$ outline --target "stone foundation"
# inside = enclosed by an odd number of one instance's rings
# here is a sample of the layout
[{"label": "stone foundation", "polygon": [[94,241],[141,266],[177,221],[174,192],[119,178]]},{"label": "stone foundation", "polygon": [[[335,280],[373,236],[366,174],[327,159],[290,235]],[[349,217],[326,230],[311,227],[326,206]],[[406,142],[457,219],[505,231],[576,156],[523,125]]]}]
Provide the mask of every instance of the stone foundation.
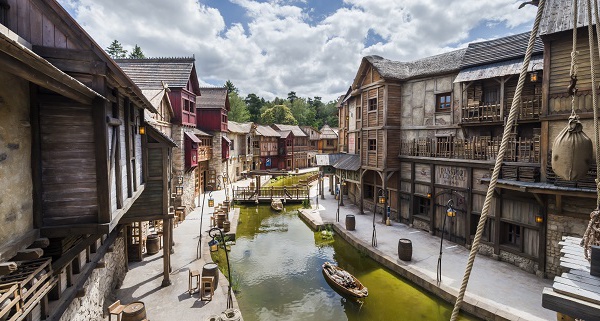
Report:
[{"label": "stone foundation", "polygon": [[103,268],[95,268],[85,284],[85,296],[81,298],[75,298],[60,318],[60,321],[77,321],[104,320],[105,314],[108,306],[114,302],[111,294],[116,288],[120,287],[127,272],[125,262],[125,238],[121,236],[116,238],[113,251],[105,254],[104,259],[106,266]]},{"label": "stone foundation", "polygon": [[427,231],[429,231],[430,228],[429,223],[418,219],[413,219],[413,227],[419,229]]},{"label": "stone foundation", "polygon": [[499,255],[494,254],[494,250],[493,246],[486,244],[480,244],[479,253],[485,256],[491,257],[496,259],[500,261],[506,262],[516,266],[523,270],[534,274],[538,274],[539,265],[536,261],[507,251],[501,250]]},{"label": "stone foundation", "polygon": [[584,233],[589,220],[580,218],[549,214],[547,220],[546,258],[546,273],[548,278],[552,278],[557,275],[561,275],[560,262],[560,248],[558,243],[561,241],[564,236],[572,236],[581,237]]}]

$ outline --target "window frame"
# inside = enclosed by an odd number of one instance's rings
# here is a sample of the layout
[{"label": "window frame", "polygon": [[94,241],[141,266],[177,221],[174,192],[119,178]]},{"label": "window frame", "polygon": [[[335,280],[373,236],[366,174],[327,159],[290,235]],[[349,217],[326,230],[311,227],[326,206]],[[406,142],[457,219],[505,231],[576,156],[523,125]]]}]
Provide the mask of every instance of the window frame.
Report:
[{"label": "window frame", "polygon": [[374,139],[370,138],[369,137],[367,148],[368,152],[377,152],[377,140],[375,137]]},{"label": "window frame", "polygon": [[357,106],[355,111],[356,115],[356,120],[358,121],[362,120],[362,106]]},{"label": "window frame", "polygon": [[[442,113],[451,112],[452,108],[452,92],[444,92],[446,93],[442,93],[436,94],[436,99],[435,112],[440,113]],[[441,99],[445,99],[442,103]],[[440,107],[443,105],[445,107]]]},{"label": "window frame", "polygon": [[[377,111],[378,100],[377,97],[372,97],[374,98],[368,98],[367,100],[367,104],[368,112],[373,112]],[[373,102],[375,103],[372,103]],[[375,108],[372,108],[373,107]]]},{"label": "window frame", "polygon": [[415,216],[424,219],[430,219],[431,213],[431,198],[415,195],[414,196],[414,203],[413,216]]}]

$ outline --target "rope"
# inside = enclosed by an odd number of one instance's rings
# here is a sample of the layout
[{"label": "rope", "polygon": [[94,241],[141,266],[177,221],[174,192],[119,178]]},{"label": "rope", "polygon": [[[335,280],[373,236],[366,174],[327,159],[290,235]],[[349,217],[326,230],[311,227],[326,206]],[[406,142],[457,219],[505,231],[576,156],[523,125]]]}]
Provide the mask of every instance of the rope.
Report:
[{"label": "rope", "polygon": [[584,252],[586,259],[590,260],[591,250],[591,245],[600,245],[600,211],[597,209],[590,214],[590,221],[587,227],[582,240],[582,244],[581,244],[584,248]]},{"label": "rope", "polygon": [[458,317],[476,255],[479,249],[480,242],[487,218],[490,206],[494,193],[508,143],[518,111],[525,80],[530,62],[534,44],[537,35],[542,14],[545,4],[545,0],[540,0],[536,17],[532,31],[531,30],[529,41],[520,73],[518,82],[506,125],[504,129],[502,140],[488,189],[475,236],[470,252],[467,265],[458,296],[457,297],[451,317],[450,321],[456,321]]},{"label": "rope", "polygon": [[577,64],[577,57],[578,53],[577,48],[577,32],[578,10],[578,4],[579,0],[575,0],[573,3],[573,34],[572,38],[573,40],[571,56],[570,75],[571,80],[568,91],[571,96],[571,116],[576,116],[575,107],[575,94],[577,90],[576,86],[578,69]]},{"label": "rope", "polygon": [[[591,76],[592,96],[593,108],[594,120],[595,142],[596,146],[600,146],[599,142],[600,140],[600,133],[598,121],[597,91],[596,84],[595,65],[595,61],[594,56],[595,56],[594,33],[592,25],[592,5],[591,0],[587,0],[588,33],[589,49],[590,70]],[[597,170],[596,184],[598,184],[600,177],[600,153],[596,153],[596,172]],[[600,193],[597,193],[597,208],[600,207]]]}]

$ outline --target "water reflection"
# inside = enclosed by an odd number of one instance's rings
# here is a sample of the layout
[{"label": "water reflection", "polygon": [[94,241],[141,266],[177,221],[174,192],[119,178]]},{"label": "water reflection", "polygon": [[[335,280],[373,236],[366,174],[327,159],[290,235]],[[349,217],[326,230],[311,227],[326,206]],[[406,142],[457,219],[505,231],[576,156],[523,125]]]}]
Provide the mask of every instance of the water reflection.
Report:
[{"label": "water reflection", "polygon": [[[300,220],[294,210],[299,207],[288,204],[286,213],[276,213],[271,211],[269,206],[249,207],[242,207],[236,245],[232,247],[230,255],[234,286],[238,291],[236,295],[245,320],[426,320],[449,320],[452,306],[420,291],[397,277],[335,235],[333,240],[323,240],[320,232],[314,233]],[[321,272],[322,264],[327,261],[333,261],[360,279],[363,284],[369,288],[369,297],[361,301],[342,297],[328,285]]]}]

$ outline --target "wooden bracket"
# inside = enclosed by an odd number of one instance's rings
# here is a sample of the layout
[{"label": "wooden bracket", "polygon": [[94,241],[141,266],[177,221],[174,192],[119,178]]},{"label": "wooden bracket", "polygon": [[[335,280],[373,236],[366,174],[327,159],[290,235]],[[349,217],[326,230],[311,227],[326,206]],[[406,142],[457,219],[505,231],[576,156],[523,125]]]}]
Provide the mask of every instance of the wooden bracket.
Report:
[{"label": "wooden bracket", "polygon": [[42,249],[38,248],[35,248],[31,249],[25,249],[18,252],[17,253],[12,259],[12,260],[17,261],[25,261],[32,260],[40,258],[43,254],[44,252]]}]

